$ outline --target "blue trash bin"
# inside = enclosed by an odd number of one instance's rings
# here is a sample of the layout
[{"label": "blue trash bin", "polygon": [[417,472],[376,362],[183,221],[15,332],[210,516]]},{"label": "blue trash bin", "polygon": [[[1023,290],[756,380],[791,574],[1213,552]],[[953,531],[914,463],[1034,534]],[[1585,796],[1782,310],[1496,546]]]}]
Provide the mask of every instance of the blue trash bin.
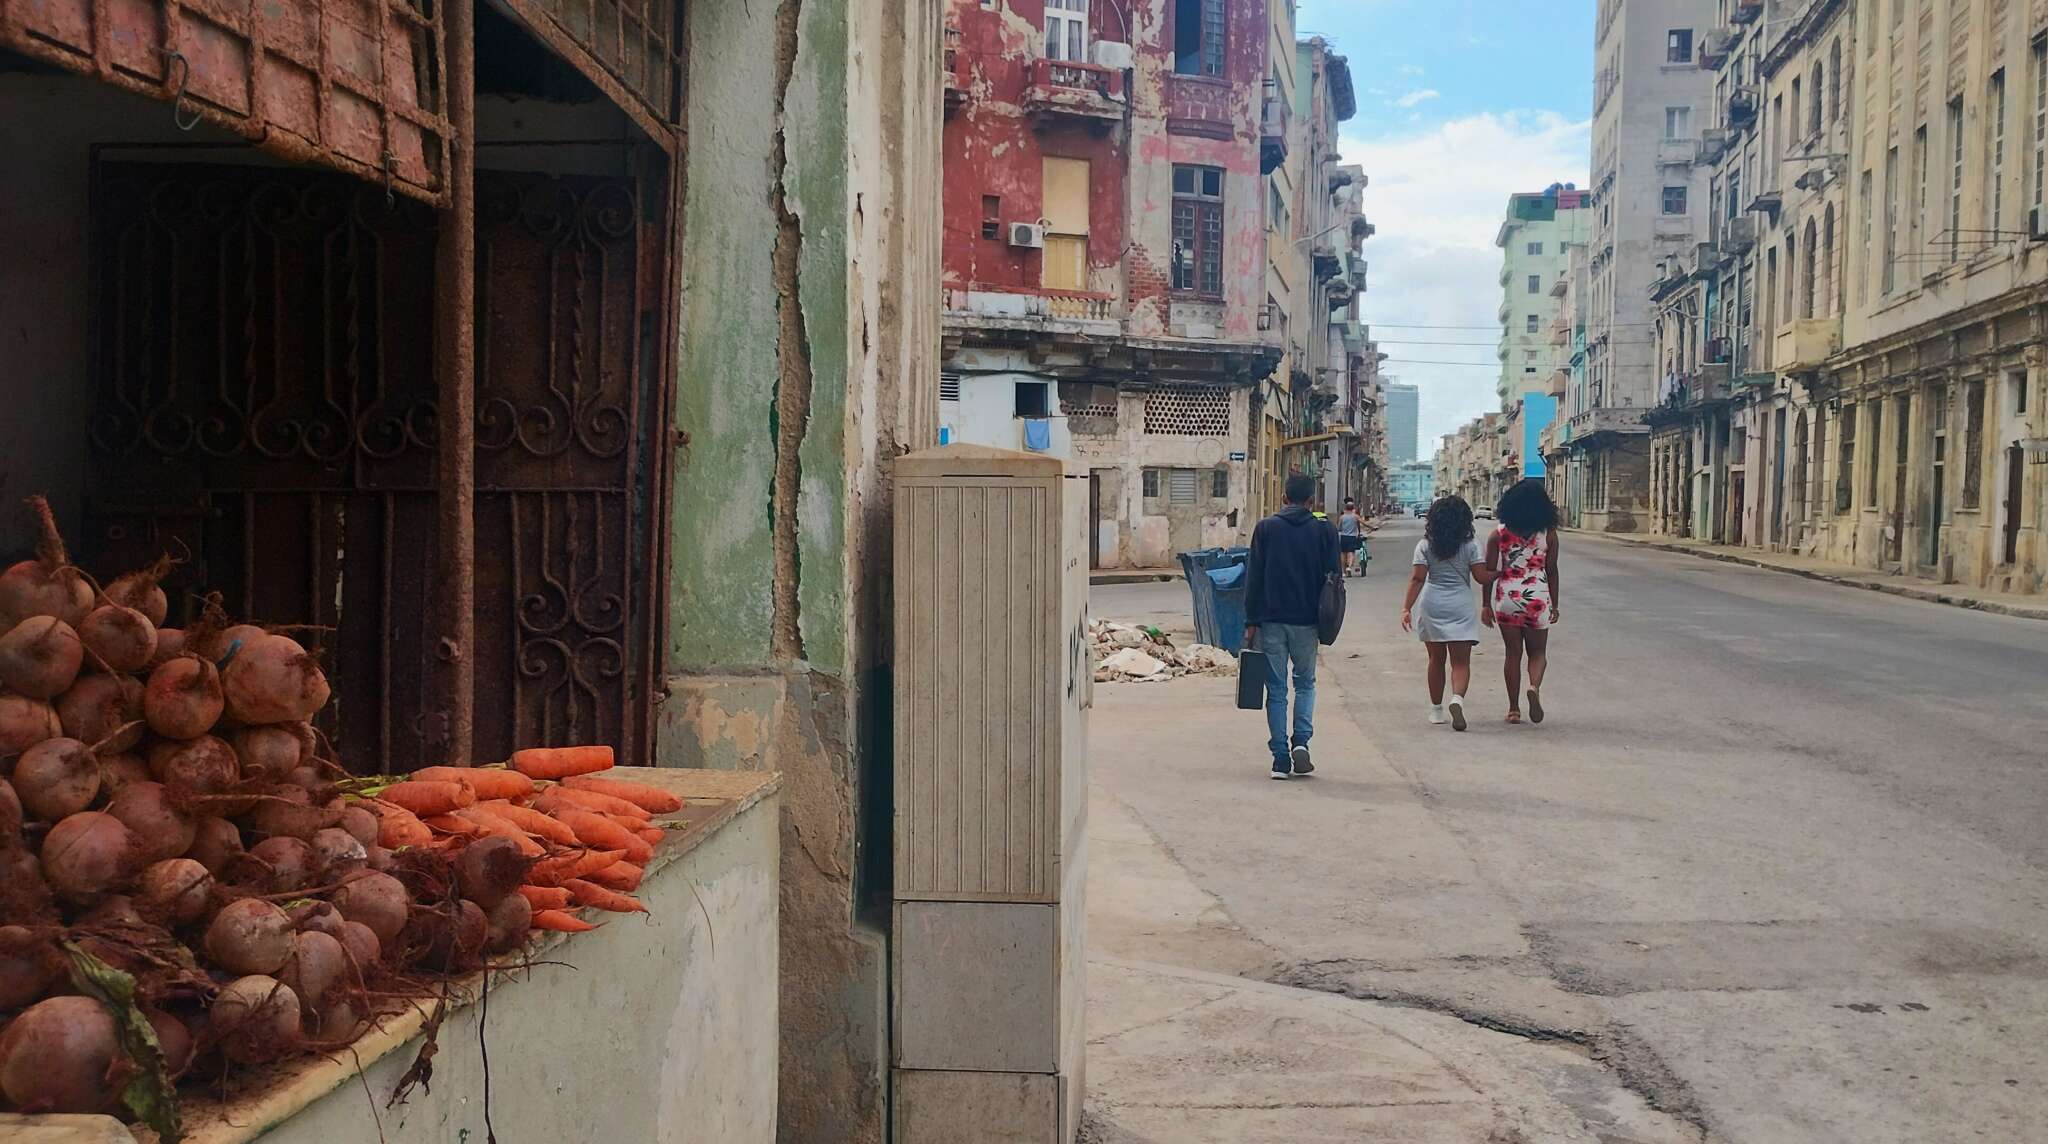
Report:
[{"label": "blue trash bin", "polygon": [[[1242,569],[1248,555],[1248,549],[1243,547],[1198,549],[1178,554],[1191,595],[1193,617],[1197,641],[1227,649],[1234,654],[1241,649],[1243,640],[1243,602]],[[1231,582],[1231,590],[1237,594],[1234,606],[1236,618],[1235,636],[1229,635],[1219,613],[1218,584],[1209,573],[1230,568],[1239,569],[1239,577]]]},{"label": "blue trash bin", "polygon": [[1242,651],[1245,644],[1247,568],[1241,558],[1238,562],[1203,571],[1203,577],[1212,583],[1212,615],[1216,638],[1211,642],[1235,655]]}]

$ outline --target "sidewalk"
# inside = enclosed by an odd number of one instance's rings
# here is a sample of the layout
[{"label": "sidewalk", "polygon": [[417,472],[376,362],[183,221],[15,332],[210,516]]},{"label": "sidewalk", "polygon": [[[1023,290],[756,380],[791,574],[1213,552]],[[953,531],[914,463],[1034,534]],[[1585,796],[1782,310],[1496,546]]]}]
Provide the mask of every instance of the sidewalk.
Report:
[{"label": "sidewalk", "polygon": [[1567,529],[1570,533],[1634,547],[1661,550],[1796,575],[1816,580],[1989,613],[2048,621],[2048,597],[1984,591],[1920,578],[1884,574],[1870,569],[1791,554],[1689,540]]}]

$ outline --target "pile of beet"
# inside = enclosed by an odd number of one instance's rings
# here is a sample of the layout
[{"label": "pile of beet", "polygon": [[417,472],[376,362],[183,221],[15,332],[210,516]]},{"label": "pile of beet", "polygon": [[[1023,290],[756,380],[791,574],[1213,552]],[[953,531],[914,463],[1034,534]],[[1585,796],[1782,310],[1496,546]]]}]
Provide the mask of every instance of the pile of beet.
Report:
[{"label": "pile of beet", "polygon": [[146,1121],[168,1140],[178,1136],[175,1082],[348,1044],[382,1016],[497,958],[516,962],[533,929],[590,930],[578,910],[643,911],[631,893],[661,833],[651,816],[681,809],[681,801],[656,788],[591,776],[613,764],[610,747],[533,748],[496,767],[434,767],[408,776],[352,777],[311,722],[330,696],[317,654],[282,632],[228,621],[215,603],[185,629],[166,627],[165,560],[101,587],[70,562],[46,504],[32,497],[45,533],[38,557],[0,571],[0,1108],[28,1112],[106,1112]]}]

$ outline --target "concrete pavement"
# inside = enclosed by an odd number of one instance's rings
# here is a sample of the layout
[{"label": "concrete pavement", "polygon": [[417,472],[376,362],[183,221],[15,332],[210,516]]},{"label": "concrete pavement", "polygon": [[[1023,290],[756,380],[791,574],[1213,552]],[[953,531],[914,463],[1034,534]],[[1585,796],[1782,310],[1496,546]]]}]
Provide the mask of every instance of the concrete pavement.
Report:
[{"label": "concrete pavement", "polygon": [[[1132,1078],[1180,1051],[1186,1110],[1238,1061],[1268,1088],[1230,1086],[1232,1103],[1288,1103],[1287,1037],[1279,1015],[1188,1028],[1184,1039],[1114,1035],[1144,992],[1120,974],[1164,974],[1190,1000],[1217,986],[1133,962],[1255,977],[1365,1002],[1367,1018],[1328,1017],[1363,1040],[1356,1059],[1368,1061],[1390,1006],[1516,1047],[1481,1046],[1518,1093],[1471,1123],[1446,1115],[1423,1130],[1387,1126],[1388,1139],[1485,1140],[1524,1108],[1558,1109],[1591,1138],[1839,1141],[2029,1140],[2048,1111],[2039,1083],[2048,1060],[2048,841],[2041,743],[2048,740],[2048,625],[1874,595],[1745,568],[1568,539],[1546,725],[1502,726],[1497,647],[1483,644],[1475,663],[1475,731],[1461,736],[1424,723],[1420,649],[1398,632],[1399,576],[1355,580],[1348,632],[1324,657],[1315,779],[1278,784],[1266,780],[1261,718],[1232,710],[1227,678],[1099,687],[1090,738],[1096,791],[1091,956],[1114,961],[1091,988],[1091,1090],[1100,1139],[1188,1139],[1159,1127],[1169,1101]],[[1322,1129],[1247,1120],[1236,1139],[1349,1139],[1366,1132],[1331,1118]],[[1410,524],[1381,534],[1376,573],[1417,536]],[[1538,1064],[1537,1048],[1572,1053],[1586,1070],[1565,1075]],[[1123,617],[1116,589],[1097,589],[1094,614]],[[1566,1138],[1530,1120],[1522,1139]]]}]

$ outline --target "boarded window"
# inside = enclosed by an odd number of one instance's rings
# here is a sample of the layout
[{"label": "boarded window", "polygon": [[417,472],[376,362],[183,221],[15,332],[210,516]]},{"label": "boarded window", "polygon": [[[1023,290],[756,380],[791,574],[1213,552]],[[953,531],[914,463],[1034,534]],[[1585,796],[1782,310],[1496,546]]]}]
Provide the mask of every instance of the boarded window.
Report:
[{"label": "boarded window", "polygon": [[1194,386],[1176,386],[1150,393],[1145,398],[1144,429],[1145,433],[1194,436],[1223,436],[1229,432],[1229,397],[1224,390]]},{"label": "boarded window", "polygon": [[1169,472],[1169,491],[1168,504],[1174,506],[1189,506],[1196,504],[1198,487],[1196,470],[1188,469],[1174,469]]},{"label": "boarded window", "polygon": [[941,373],[940,378],[940,401],[958,403],[961,399],[961,375],[957,373]]}]

